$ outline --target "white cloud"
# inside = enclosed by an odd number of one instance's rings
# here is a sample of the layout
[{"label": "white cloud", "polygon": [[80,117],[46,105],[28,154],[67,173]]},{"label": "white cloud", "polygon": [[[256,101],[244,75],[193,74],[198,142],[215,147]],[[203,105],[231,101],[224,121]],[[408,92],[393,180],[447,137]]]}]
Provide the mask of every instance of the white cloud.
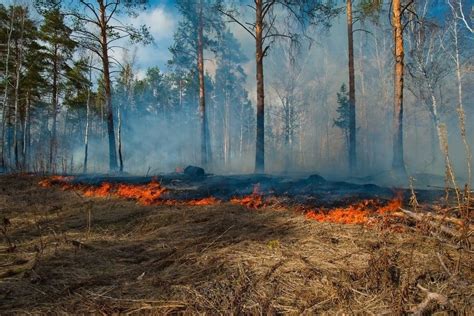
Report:
[{"label": "white cloud", "polygon": [[[177,18],[174,13],[167,8],[162,6],[158,6],[146,10],[139,13],[137,17],[122,17],[122,21],[126,24],[130,24],[137,27],[142,25],[146,25],[154,39],[154,43],[147,45],[140,43],[132,45],[126,39],[119,41],[118,45],[128,50],[128,56],[135,56],[135,70],[143,77],[146,68],[154,66],[159,66],[163,71],[166,66],[167,62],[170,58],[170,54],[167,48],[172,44],[173,37],[177,24]],[[124,61],[125,53],[123,49],[117,49],[112,52],[112,56],[121,62]]]},{"label": "white cloud", "polygon": [[167,11],[164,7],[156,7],[149,10],[143,11],[135,18],[131,19],[131,23],[137,26],[145,24],[150,28],[150,32],[156,41],[159,41],[172,38],[174,31],[176,27],[176,17],[172,13]]}]

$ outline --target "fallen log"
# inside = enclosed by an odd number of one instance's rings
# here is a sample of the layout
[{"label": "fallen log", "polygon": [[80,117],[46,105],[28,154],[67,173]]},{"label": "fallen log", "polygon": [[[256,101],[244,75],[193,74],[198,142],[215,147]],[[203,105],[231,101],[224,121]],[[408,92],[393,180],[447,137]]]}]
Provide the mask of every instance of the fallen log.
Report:
[{"label": "fallen log", "polygon": [[[426,214],[421,214],[417,213],[401,208],[398,209],[406,216],[416,221],[417,221],[421,222],[422,221],[426,223],[430,226],[439,230],[446,234],[457,238],[461,237],[461,233],[458,232],[444,225],[435,222],[429,221],[429,219],[433,219],[430,215]],[[428,219],[428,221],[425,220]]]},{"label": "fallen log", "polygon": [[[419,214],[422,216],[426,218],[437,220],[443,222],[447,222],[463,227],[466,225],[464,221],[460,219],[457,218],[434,214]],[[409,212],[411,212],[412,211],[405,210],[403,211],[391,213],[393,216],[407,217],[408,215],[405,211]],[[470,230],[474,230],[474,225],[468,225],[468,229]]]}]

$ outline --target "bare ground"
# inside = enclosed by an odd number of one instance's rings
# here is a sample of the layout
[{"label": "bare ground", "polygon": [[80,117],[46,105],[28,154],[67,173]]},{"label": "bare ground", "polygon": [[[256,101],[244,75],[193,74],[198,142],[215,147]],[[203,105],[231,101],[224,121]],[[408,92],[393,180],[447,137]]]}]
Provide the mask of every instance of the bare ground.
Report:
[{"label": "bare ground", "polygon": [[87,199],[74,192],[53,188],[42,188],[37,185],[40,178],[31,176],[0,176],[0,219],[4,218],[3,229],[7,228],[0,245],[0,314],[27,313],[139,313],[162,314],[172,313],[243,314],[333,314],[340,313],[363,314],[388,314],[413,312],[474,314],[474,261],[471,250],[458,250],[456,246],[426,232],[423,227],[399,229],[318,223],[292,211],[252,210],[227,203],[209,206],[138,206],[134,202],[115,199]]}]

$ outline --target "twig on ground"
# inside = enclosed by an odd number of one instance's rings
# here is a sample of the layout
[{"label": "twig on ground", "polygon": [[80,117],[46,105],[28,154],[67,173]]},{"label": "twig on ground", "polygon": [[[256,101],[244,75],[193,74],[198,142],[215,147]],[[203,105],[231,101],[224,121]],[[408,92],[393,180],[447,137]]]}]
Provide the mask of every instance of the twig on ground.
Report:
[{"label": "twig on ground", "polygon": [[202,250],[200,251],[203,252],[209,248],[218,240],[232,228],[235,226],[233,225],[231,226],[225,231],[215,239],[207,246]]},{"label": "twig on ground", "polygon": [[409,311],[416,315],[422,315],[433,301],[439,304],[440,305],[446,305],[448,302],[448,298],[445,296],[438,293],[432,292],[418,284],[417,283],[417,287],[422,290],[422,291],[427,293],[426,297],[421,303],[414,307]]},{"label": "twig on ground", "polygon": [[442,267],[449,276],[452,276],[452,274],[447,267],[443,261],[441,256],[439,252],[436,253],[436,254],[441,266],[442,266]]}]

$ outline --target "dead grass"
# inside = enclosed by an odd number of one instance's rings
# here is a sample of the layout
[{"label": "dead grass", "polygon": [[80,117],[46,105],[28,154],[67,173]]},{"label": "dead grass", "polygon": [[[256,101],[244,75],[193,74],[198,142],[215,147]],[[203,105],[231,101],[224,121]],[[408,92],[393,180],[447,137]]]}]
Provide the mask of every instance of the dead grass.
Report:
[{"label": "dead grass", "polygon": [[55,188],[39,188],[38,178],[29,176],[1,176],[0,181],[0,215],[10,220],[6,233],[17,248],[13,250],[3,240],[0,248],[0,313],[139,313],[162,314],[174,313],[241,314],[334,314],[341,313],[364,314],[383,314],[406,313],[422,302],[427,295],[423,288],[447,297],[448,303],[442,306],[433,300],[423,312],[473,314],[473,262],[471,250],[461,251],[436,238],[409,228],[396,232],[376,227],[331,224],[305,220],[304,216],[286,211],[263,210],[258,211],[227,203],[210,206],[139,206],[132,202],[114,199],[89,199]]}]

